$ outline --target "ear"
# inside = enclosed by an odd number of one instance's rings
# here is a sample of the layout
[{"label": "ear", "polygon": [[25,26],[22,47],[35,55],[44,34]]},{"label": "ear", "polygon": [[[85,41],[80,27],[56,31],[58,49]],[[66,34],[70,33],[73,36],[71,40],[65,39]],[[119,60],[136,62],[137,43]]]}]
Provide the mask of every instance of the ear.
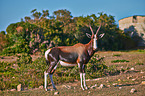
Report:
[{"label": "ear", "polygon": [[101,34],[99,35],[99,39],[101,39],[104,35],[106,33]]},{"label": "ear", "polygon": [[91,38],[91,35],[87,33],[86,34],[88,38]]}]

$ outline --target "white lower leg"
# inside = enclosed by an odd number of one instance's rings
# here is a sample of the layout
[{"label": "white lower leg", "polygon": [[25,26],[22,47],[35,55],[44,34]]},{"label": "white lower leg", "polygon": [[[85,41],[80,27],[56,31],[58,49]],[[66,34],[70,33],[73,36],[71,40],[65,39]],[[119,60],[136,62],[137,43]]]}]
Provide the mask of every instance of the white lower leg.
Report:
[{"label": "white lower leg", "polygon": [[88,89],[86,85],[85,77],[85,73],[83,73],[83,77],[84,85],[85,89]]},{"label": "white lower leg", "polygon": [[83,81],[82,74],[84,73],[80,73],[81,85],[81,87],[84,91],[83,85]]},{"label": "white lower leg", "polygon": [[53,74],[49,74],[49,78],[50,77],[53,88],[56,89],[55,85],[53,81]]},{"label": "white lower leg", "polygon": [[45,70],[44,75],[44,87],[47,92],[47,80],[48,72],[47,74]]}]

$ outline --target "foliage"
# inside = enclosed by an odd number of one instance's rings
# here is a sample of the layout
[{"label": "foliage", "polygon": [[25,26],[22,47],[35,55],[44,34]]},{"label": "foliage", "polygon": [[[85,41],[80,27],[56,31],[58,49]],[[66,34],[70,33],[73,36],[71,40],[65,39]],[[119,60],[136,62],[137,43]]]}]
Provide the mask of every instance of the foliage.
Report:
[{"label": "foliage", "polygon": [[17,55],[18,58],[16,62],[19,66],[20,68],[21,64],[28,64],[32,63],[32,58],[29,54],[25,53],[21,53],[23,54]]},{"label": "foliage", "polygon": [[111,63],[115,63],[124,62],[130,62],[127,60],[122,59],[124,60],[115,60],[111,61]]},{"label": "foliage", "polygon": [[[11,89],[15,88],[16,90],[17,85],[22,84],[23,87],[32,88],[38,87],[42,85],[43,85],[44,81],[44,72],[48,67],[45,61],[45,59],[44,57],[38,58],[34,61],[32,61],[32,59],[30,55],[26,53],[22,53],[24,54],[20,54],[16,57],[18,57],[17,61],[12,63],[2,62],[0,62],[0,90]],[[92,78],[101,77],[106,75],[106,73],[114,73],[118,70],[113,67],[111,70],[104,64],[103,63],[103,57],[100,58],[99,55],[95,55],[90,61],[87,65],[86,72],[86,77],[91,79]],[[80,80],[79,71],[79,70],[78,66],[72,67],[64,67],[59,64],[56,71],[55,71],[53,79],[56,84],[61,83],[68,82],[72,82],[76,80]],[[51,82],[49,78],[48,80],[48,84],[52,83]]]},{"label": "foliage", "polygon": [[10,44],[8,35],[5,34],[5,31],[1,31],[0,34],[0,53],[2,50],[3,49],[5,48]]},{"label": "foliage", "polygon": [[100,58],[99,55],[95,54],[90,60],[88,64],[87,65],[87,71],[85,72],[89,75],[86,77],[91,78],[93,78],[105,76],[105,72],[104,74],[105,70],[105,69],[109,68],[104,64],[102,63],[104,63],[103,59],[105,58],[103,57]]},{"label": "foliage", "polygon": [[[87,43],[91,40],[87,38],[86,33],[91,33],[90,29],[88,25],[90,24],[95,32],[100,24],[101,22],[101,28],[98,34],[105,33],[105,36],[100,40],[99,38],[98,43],[98,48],[100,48],[100,50],[119,50],[132,48],[136,45],[135,40],[134,40],[129,36],[128,35],[123,33],[117,26],[115,22],[114,16],[108,15],[107,14],[102,12],[97,14],[99,15],[97,16],[94,14],[90,15],[77,17],[73,17],[70,11],[69,11],[65,9],[54,11],[52,16],[49,15],[49,10],[42,10],[42,12],[38,12],[37,9],[35,9],[31,11],[31,17],[28,16],[24,17],[24,22],[22,18],[21,22],[13,23],[8,26],[6,30],[7,32],[7,39],[10,44],[9,44],[6,49],[4,46],[3,54],[14,54],[26,52],[30,54],[32,54],[38,51],[42,51],[47,49],[48,48],[56,46],[68,46],[73,45],[79,42],[82,43]],[[4,39],[0,40],[4,42],[6,40]]]},{"label": "foliage", "polygon": [[121,57],[120,56],[122,55],[120,54],[113,54],[113,56]]}]

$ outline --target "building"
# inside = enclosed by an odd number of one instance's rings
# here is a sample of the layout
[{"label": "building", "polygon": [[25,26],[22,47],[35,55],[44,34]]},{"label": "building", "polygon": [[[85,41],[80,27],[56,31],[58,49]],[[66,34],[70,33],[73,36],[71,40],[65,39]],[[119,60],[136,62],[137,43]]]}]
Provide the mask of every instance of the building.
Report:
[{"label": "building", "polygon": [[127,17],[119,20],[119,28],[124,31],[124,32],[128,34],[132,37],[138,35],[140,38],[141,36],[141,39],[138,44],[138,46],[145,46],[145,15],[136,15],[128,17]]}]

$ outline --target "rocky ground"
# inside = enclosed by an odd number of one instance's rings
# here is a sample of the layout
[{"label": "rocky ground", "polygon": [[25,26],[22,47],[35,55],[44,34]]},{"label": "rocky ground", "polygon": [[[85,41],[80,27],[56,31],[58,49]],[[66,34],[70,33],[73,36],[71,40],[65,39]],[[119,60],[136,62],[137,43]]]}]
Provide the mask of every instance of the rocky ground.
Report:
[{"label": "rocky ground", "polygon": [[[120,74],[112,76],[109,75],[104,77],[93,79],[91,79],[87,78],[86,83],[89,89],[83,91],[80,86],[80,81],[76,81],[72,83],[64,83],[56,85],[57,89],[58,90],[52,90],[52,89],[51,85],[47,88],[51,90],[46,92],[43,88],[43,85],[38,88],[31,89],[23,88],[23,91],[19,91],[15,89],[0,91],[0,95],[3,96],[17,96],[21,95],[26,96],[51,96],[55,95],[62,96],[144,96],[145,92],[145,52],[136,52],[132,51],[130,52],[98,52],[98,54],[102,57],[104,57],[105,64],[109,66],[114,65],[119,69],[122,70]],[[116,60],[122,60],[124,59],[130,61],[128,62],[123,62],[111,63],[111,61]]]}]

